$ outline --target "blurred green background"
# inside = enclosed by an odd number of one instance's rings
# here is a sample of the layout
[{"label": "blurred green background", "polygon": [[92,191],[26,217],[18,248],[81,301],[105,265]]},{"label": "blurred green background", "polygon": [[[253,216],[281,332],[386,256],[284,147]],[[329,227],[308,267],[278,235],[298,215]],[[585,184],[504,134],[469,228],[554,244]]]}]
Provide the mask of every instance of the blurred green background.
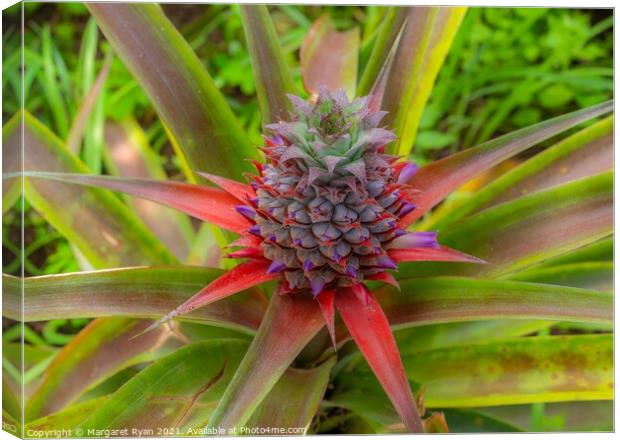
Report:
[{"label": "blurred green background", "polygon": [[[422,119],[412,158],[421,164],[525,126],[611,98],[613,93],[613,11],[608,9],[516,8],[470,8],[465,18],[438,78]],[[24,107],[65,140],[77,111],[104,65],[111,62],[110,70],[89,121],[80,152],[82,158],[95,173],[105,171],[103,125],[107,119],[121,121],[130,116],[134,117],[145,131],[147,140],[170,179],[181,178],[182,173],[166,133],[148,99],[116,56],[81,3],[41,3],[25,2],[25,42]],[[252,72],[237,6],[228,5],[170,4],[163,6],[168,16],[191,44],[257,145],[261,143],[259,115]],[[376,6],[309,6],[271,5],[270,10],[296,80],[302,90],[298,58],[300,46],[313,21],[328,10],[341,30],[358,26],[362,29],[362,57],[368,57],[374,32],[381,19],[381,8]],[[24,271],[27,276],[83,270],[70,244],[26,204],[24,208]],[[20,4],[3,11],[3,124],[21,108]],[[537,416],[536,408],[513,408],[499,416],[511,418],[516,425],[529,430],[570,430],[570,414],[579,410],[579,404],[548,405],[544,416]],[[25,338],[32,345],[50,347],[50,357],[41,360],[40,372],[53,357],[56,347],[66,344],[88,320],[55,320],[26,327]],[[21,206],[3,215],[3,241],[4,273],[18,274],[20,270],[19,247]],[[21,335],[11,322],[5,322],[4,341],[11,341]]]}]

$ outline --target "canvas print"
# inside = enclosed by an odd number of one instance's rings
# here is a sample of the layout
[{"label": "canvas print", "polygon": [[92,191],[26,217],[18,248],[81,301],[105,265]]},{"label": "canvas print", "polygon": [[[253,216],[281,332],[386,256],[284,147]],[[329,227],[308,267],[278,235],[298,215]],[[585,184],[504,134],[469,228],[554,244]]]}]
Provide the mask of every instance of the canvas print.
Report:
[{"label": "canvas print", "polygon": [[613,431],[613,9],[269,4],[23,2],[3,10],[3,197],[3,394],[3,430],[20,438],[140,437]]}]

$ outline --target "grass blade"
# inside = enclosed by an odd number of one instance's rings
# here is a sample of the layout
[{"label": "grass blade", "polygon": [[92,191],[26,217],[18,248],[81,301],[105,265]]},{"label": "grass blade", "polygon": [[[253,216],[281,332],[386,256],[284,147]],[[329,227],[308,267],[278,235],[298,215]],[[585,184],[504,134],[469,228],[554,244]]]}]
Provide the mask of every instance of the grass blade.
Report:
[{"label": "grass blade", "polygon": [[71,125],[67,139],[66,146],[68,150],[74,154],[79,154],[80,146],[84,137],[88,122],[98,101],[97,100],[105,82],[111,66],[112,60],[111,56],[106,59],[94,83],[84,97],[76,114]]},{"label": "grass blade", "polygon": [[97,52],[98,34],[97,24],[94,19],[90,18],[87,22],[84,31],[80,47],[78,66],[78,77],[81,88],[81,96],[83,100],[92,89],[95,78],[95,65]]},{"label": "grass blade", "polygon": [[69,127],[68,116],[65,101],[60,93],[55,64],[53,60],[53,43],[49,25],[44,25],[42,35],[42,53],[43,69],[41,83],[45,97],[51,108],[55,131],[61,139],[65,139],[68,133]]}]

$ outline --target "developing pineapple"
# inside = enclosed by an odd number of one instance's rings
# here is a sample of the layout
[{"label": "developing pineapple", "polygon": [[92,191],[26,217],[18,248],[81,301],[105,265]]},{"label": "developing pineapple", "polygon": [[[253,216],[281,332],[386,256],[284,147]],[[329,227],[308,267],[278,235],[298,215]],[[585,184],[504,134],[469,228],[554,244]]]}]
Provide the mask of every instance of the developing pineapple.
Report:
[{"label": "developing pineapple", "polygon": [[294,96],[290,97],[294,107],[292,121],[271,124],[266,127],[270,132],[263,150],[267,159],[266,164],[256,164],[260,175],[251,177],[256,196],[251,201],[253,208],[247,205],[238,206],[237,211],[256,222],[249,232],[262,238],[261,246],[264,257],[270,260],[269,273],[283,273],[286,280],[285,290],[309,289],[315,297],[328,287],[353,285],[378,276],[387,269],[396,269],[396,263],[386,252],[401,245],[424,247],[437,246],[434,233],[407,233],[399,227],[399,219],[416,208],[409,201],[414,190],[405,183],[417,169],[412,163],[398,162],[398,157],[384,154],[385,145],[396,139],[392,132],[378,126],[385,113],[368,109],[369,98],[365,97],[349,102],[343,90],[332,94],[323,89],[314,104]]}]

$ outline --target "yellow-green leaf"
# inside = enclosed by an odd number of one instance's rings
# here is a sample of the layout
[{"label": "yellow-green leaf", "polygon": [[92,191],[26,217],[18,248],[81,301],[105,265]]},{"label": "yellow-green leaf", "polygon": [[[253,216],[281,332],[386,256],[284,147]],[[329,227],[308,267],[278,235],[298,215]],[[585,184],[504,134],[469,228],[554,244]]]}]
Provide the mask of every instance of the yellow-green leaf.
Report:
[{"label": "yellow-green leaf", "polygon": [[426,386],[424,397],[425,405],[430,408],[445,407],[470,407],[581,400],[607,400],[613,398],[613,336],[603,335],[532,337],[445,348],[403,357],[409,378]]}]

